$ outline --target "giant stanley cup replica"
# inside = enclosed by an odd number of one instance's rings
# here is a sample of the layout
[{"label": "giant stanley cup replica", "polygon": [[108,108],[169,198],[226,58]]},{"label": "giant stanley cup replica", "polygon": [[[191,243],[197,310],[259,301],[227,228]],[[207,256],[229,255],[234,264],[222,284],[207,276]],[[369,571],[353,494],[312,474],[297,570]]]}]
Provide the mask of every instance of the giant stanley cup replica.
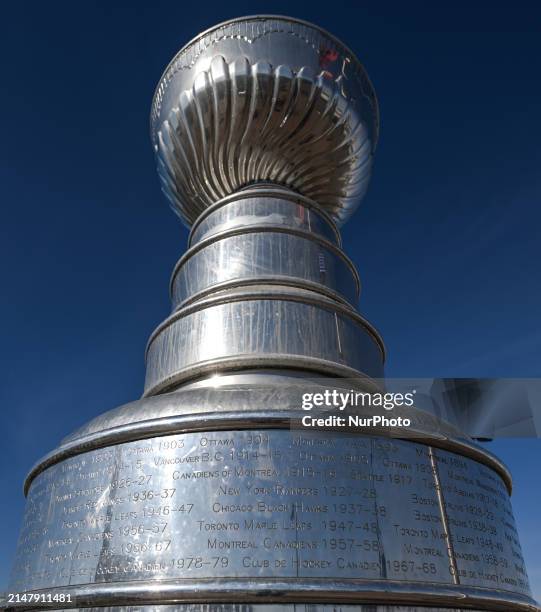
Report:
[{"label": "giant stanley cup replica", "polygon": [[[64,595],[57,608],[280,611],[292,610],[425,611],[461,610],[538,611],[531,595],[510,503],[511,477],[502,462],[429,411],[412,408],[418,437],[401,430],[304,429],[291,424],[302,415],[301,391],[323,389],[325,380],[337,386],[373,389],[382,384],[385,349],[379,334],[356,310],[360,284],[357,270],[342,249],[339,227],[351,217],[367,189],[378,136],[378,108],[374,90],[362,65],[347,47],[318,27],[291,18],[259,16],[232,20],[198,35],[176,55],[161,77],[152,105],[151,132],[162,188],[174,211],[190,229],[189,247],[174,269],[171,282],[172,314],[150,335],[146,355],[146,378],[143,398],[99,416],[68,437],[32,469],[25,484],[27,505],[9,591]],[[16,606],[37,609],[47,604],[19,602]]]}]

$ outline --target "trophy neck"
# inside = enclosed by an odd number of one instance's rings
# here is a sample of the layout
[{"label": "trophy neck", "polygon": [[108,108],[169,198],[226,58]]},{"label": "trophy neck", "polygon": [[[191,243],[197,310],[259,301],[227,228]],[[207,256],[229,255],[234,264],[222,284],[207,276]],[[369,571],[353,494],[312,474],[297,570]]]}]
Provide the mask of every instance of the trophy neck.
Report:
[{"label": "trophy neck", "polygon": [[170,391],[195,380],[233,372],[283,370],[333,376],[382,378],[383,372],[384,348],[380,336],[370,324],[361,317],[356,308],[360,291],[359,275],[354,265],[341,248],[341,235],[331,216],[314,201],[280,185],[258,184],[242,189],[207,208],[194,223],[189,238],[188,249],[175,266],[170,283],[172,313],[151,335],[147,348],[147,370],[144,396],[150,396]]}]

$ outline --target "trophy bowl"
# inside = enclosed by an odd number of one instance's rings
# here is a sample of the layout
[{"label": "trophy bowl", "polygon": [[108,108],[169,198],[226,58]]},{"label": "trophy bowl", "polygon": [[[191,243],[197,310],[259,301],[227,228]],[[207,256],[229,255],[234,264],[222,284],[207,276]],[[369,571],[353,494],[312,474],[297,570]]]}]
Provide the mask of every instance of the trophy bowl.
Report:
[{"label": "trophy bowl", "polygon": [[277,16],[256,16],[229,20],[200,34],[178,52],[161,77],[152,104],[151,131],[162,188],[173,209],[188,226],[209,206],[243,187],[262,182],[282,185],[319,203],[340,225],[350,217],[366,192],[378,135],[378,107],[375,92],[364,68],[352,52],[335,38],[317,26],[295,19]]}]

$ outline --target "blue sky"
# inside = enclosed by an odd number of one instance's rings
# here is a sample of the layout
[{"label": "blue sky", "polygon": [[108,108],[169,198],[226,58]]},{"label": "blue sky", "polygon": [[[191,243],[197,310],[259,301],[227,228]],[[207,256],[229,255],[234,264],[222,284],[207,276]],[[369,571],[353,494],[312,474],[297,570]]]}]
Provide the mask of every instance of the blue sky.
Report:
[{"label": "blue sky", "polygon": [[[143,352],[149,333],[168,314],[168,277],[185,246],[186,234],[160,195],[148,134],[148,113],[155,84],[172,55],[193,35],[219,21],[244,14],[269,13],[289,14],[320,24],[346,42],[365,63],[380,99],[382,127],[373,180],[365,202],[343,233],[345,248],[358,267],[363,285],[361,310],[383,334],[389,353],[387,372],[391,376],[539,376],[541,347],[539,257],[541,210],[541,79],[541,4],[532,2],[395,2],[207,2],[201,3],[159,2],[23,2],[2,4],[2,74],[0,164],[2,295],[0,315],[4,356],[0,392],[3,447],[0,468],[5,502],[1,526],[0,584],[5,582],[23,509],[21,483],[31,464],[55,445],[59,439],[91,417],[141,395],[144,371]],[[514,507],[536,597],[541,596],[541,539],[536,510],[541,503],[540,440],[501,440],[491,445],[515,473]]]}]

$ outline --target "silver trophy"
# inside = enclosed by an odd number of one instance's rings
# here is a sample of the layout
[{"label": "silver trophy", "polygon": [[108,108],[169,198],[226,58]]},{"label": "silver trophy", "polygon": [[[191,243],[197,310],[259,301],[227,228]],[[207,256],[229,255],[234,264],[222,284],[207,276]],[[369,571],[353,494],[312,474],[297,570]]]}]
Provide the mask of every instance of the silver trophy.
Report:
[{"label": "silver trophy", "polygon": [[[37,595],[8,605],[21,608],[160,610],[281,612],[286,610],[429,611],[454,609],[535,612],[510,504],[511,478],[504,464],[452,426],[424,410],[402,411],[415,420],[415,437],[400,427],[377,428],[364,432],[351,428],[301,426],[304,397],[330,386],[373,393],[382,388],[385,349],[380,335],[356,310],[360,286],[358,271],[341,248],[340,226],[352,215],[367,189],[378,132],[378,108],[374,90],[362,65],[348,48],[319,27],[288,17],[257,16],[226,21],[196,37],[177,54],[161,77],[152,105],[151,132],[162,188],[173,209],[190,229],[189,248],[176,265],[171,280],[172,314],[151,334],[146,353],[146,378],[143,398],[99,416],[68,437],[32,469],[25,483],[27,505],[9,591]],[[343,414],[372,414],[358,407]],[[323,407],[311,415],[333,415]]]}]

